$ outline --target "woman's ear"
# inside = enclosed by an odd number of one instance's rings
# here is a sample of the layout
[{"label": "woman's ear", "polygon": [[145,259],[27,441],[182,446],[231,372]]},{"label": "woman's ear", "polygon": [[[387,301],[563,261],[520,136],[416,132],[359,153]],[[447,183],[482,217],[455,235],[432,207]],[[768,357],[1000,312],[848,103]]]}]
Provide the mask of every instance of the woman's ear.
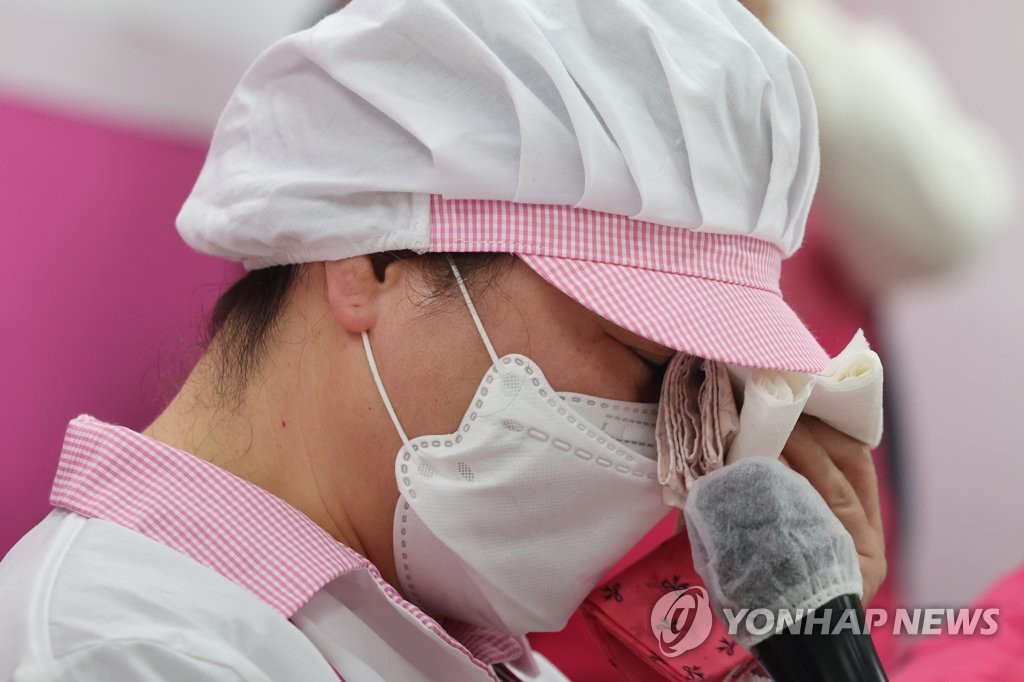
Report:
[{"label": "woman's ear", "polygon": [[364,255],[333,261],[324,262],[324,268],[327,300],[335,318],[346,331],[355,334],[370,330],[377,322],[381,295],[386,285],[377,278],[371,257]]}]

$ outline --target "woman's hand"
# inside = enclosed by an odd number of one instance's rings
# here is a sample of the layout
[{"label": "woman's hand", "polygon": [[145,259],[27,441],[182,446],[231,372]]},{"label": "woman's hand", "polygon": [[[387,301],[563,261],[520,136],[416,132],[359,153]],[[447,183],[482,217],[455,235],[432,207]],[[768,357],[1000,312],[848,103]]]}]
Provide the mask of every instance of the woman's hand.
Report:
[{"label": "woman's hand", "polygon": [[881,520],[877,479],[870,448],[866,444],[843,433],[814,417],[801,415],[782,452],[781,460],[806,478],[820,494],[853,538],[859,556],[864,590],[861,603],[866,606],[876,593],[887,573],[884,538]]}]

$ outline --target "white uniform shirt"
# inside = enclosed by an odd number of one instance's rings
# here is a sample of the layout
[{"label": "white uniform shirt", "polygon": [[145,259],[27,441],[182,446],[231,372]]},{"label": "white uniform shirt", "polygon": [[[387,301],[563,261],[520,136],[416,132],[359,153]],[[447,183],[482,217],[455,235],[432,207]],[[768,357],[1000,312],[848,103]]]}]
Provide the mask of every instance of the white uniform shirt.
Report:
[{"label": "white uniform shirt", "polygon": [[367,559],[332,538],[310,519],[271,494],[211,464],[131,430],[83,415],[70,422],[50,497],[55,509],[20,541],[0,563],[0,679],[27,682],[85,680],[281,680],[310,682],[439,680],[446,682],[497,679],[491,665],[506,660],[523,680],[565,680],[555,669],[521,639],[463,623],[446,621],[445,628],[403,598]]}]

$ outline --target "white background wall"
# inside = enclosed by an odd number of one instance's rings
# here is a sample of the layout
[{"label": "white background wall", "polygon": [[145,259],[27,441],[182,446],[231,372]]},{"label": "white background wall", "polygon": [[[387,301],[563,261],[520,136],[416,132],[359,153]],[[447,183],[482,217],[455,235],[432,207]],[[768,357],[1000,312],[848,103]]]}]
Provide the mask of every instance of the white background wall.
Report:
[{"label": "white background wall", "polygon": [[[1020,205],[1004,239],[988,254],[954,277],[901,291],[885,303],[883,316],[889,352],[887,369],[901,378],[911,519],[907,577],[910,597],[919,604],[945,606],[968,601],[997,577],[1024,560],[1024,327],[1024,205]],[[858,13],[884,15],[922,42],[949,79],[963,106],[1000,132],[1019,168],[1024,167],[1024,38],[1024,4],[1016,0],[899,0],[842,0]]]}]

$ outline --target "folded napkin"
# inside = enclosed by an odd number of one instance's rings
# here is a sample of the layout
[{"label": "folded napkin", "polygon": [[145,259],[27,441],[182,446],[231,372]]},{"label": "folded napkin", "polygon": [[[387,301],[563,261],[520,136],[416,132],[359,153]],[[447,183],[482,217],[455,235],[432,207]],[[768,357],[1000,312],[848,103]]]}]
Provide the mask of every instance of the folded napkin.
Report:
[{"label": "folded napkin", "polygon": [[723,465],[740,423],[729,374],[724,363],[679,353],[668,364],[663,381],[656,424],[656,437],[659,481],[664,485],[663,498],[666,504],[682,508],[687,492],[697,478]]},{"label": "folded napkin", "polygon": [[759,678],[753,675],[760,669],[752,655],[728,635],[725,623],[715,618],[706,639],[698,646],[677,656],[670,656],[663,653],[651,625],[653,608],[662,596],[674,590],[685,590],[692,585],[704,585],[694,566],[689,542],[685,532],[671,537],[642,558],[593,590],[581,607],[581,614],[602,650],[624,680],[698,680],[704,682],[749,682]]},{"label": "folded napkin", "polygon": [[697,478],[730,462],[750,456],[779,457],[801,413],[816,417],[873,448],[880,442],[882,431],[882,364],[877,354],[871,350],[862,330],[858,329],[846,348],[828,363],[820,374],[812,374],[756,369],[679,354],[668,365],[663,383],[656,429],[659,479],[663,486],[663,498],[667,504],[681,508],[687,492]]}]

